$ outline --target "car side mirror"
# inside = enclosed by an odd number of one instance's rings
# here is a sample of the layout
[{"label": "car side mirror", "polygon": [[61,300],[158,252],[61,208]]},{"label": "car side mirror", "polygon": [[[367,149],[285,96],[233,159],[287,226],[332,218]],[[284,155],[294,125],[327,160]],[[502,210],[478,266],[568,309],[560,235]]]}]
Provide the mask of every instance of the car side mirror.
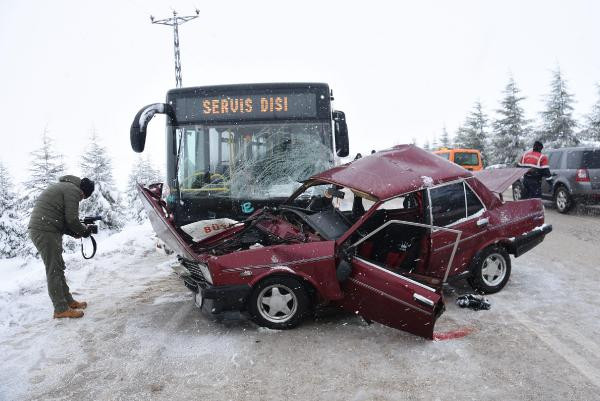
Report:
[{"label": "car side mirror", "polygon": [[336,154],[340,157],[345,157],[349,155],[349,145],[348,130],[344,112],[340,111],[333,111],[332,116],[334,123],[334,129],[336,148]]},{"label": "car side mirror", "polygon": [[155,114],[167,114],[169,117],[174,118],[174,114],[171,107],[169,105],[161,103],[156,103],[144,107],[137,113],[132,123],[130,130],[130,140],[132,149],[136,152],[139,153],[143,152],[145,146],[147,126]]}]

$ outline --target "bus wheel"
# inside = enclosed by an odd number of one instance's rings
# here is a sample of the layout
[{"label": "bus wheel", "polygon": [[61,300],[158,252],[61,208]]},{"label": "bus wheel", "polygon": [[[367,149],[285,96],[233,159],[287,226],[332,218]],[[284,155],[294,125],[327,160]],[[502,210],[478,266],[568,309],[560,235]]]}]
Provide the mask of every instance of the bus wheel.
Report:
[{"label": "bus wheel", "polygon": [[248,310],[254,322],[260,326],[278,330],[294,328],[298,325],[309,310],[309,297],[302,283],[296,279],[284,276],[269,277],[259,283],[254,289],[248,301]]}]

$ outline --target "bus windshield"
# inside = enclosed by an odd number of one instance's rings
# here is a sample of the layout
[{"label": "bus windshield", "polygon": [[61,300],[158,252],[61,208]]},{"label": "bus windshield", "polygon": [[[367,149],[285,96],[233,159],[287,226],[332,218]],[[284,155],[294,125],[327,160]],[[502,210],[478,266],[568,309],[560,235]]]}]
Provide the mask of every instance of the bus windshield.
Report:
[{"label": "bus windshield", "polygon": [[333,160],[331,126],[328,122],[289,122],[287,123],[267,123],[216,125],[188,125],[175,127],[177,145],[180,149],[178,177],[182,198],[224,197],[238,199],[265,199],[289,196],[299,186],[299,182],[318,172],[325,170],[333,166]]}]

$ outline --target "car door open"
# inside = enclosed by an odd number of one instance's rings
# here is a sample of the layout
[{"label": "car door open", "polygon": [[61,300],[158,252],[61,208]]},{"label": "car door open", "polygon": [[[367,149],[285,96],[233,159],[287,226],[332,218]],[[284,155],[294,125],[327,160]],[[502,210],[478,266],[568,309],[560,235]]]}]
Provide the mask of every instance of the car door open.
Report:
[{"label": "car door open", "polygon": [[431,225],[399,220],[390,220],[349,247],[350,251],[355,250],[350,257],[352,270],[349,276],[342,284],[342,289],[345,294],[344,299],[340,301],[341,306],[348,311],[359,314],[367,319],[417,335],[427,338],[432,340],[435,322],[444,310],[443,296],[441,291],[442,285],[435,288],[411,279],[403,275],[401,270],[396,269],[385,262],[389,258],[385,257],[375,260],[370,260],[367,252],[359,250],[359,246],[392,225],[429,229],[433,228],[451,232],[456,234],[456,239],[442,284],[446,280],[461,235],[460,231]]}]

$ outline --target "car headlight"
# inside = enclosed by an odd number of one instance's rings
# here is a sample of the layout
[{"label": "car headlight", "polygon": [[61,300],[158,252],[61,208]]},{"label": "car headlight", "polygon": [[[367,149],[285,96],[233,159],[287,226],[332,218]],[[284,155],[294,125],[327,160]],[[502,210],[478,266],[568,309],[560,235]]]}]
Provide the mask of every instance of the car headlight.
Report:
[{"label": "car headlight", "polygon": [[203,264],[199,264],[200,269],[204,277],[208,283],[213,284],[212,277],[210,271],[210,270],[207,265]]}]

